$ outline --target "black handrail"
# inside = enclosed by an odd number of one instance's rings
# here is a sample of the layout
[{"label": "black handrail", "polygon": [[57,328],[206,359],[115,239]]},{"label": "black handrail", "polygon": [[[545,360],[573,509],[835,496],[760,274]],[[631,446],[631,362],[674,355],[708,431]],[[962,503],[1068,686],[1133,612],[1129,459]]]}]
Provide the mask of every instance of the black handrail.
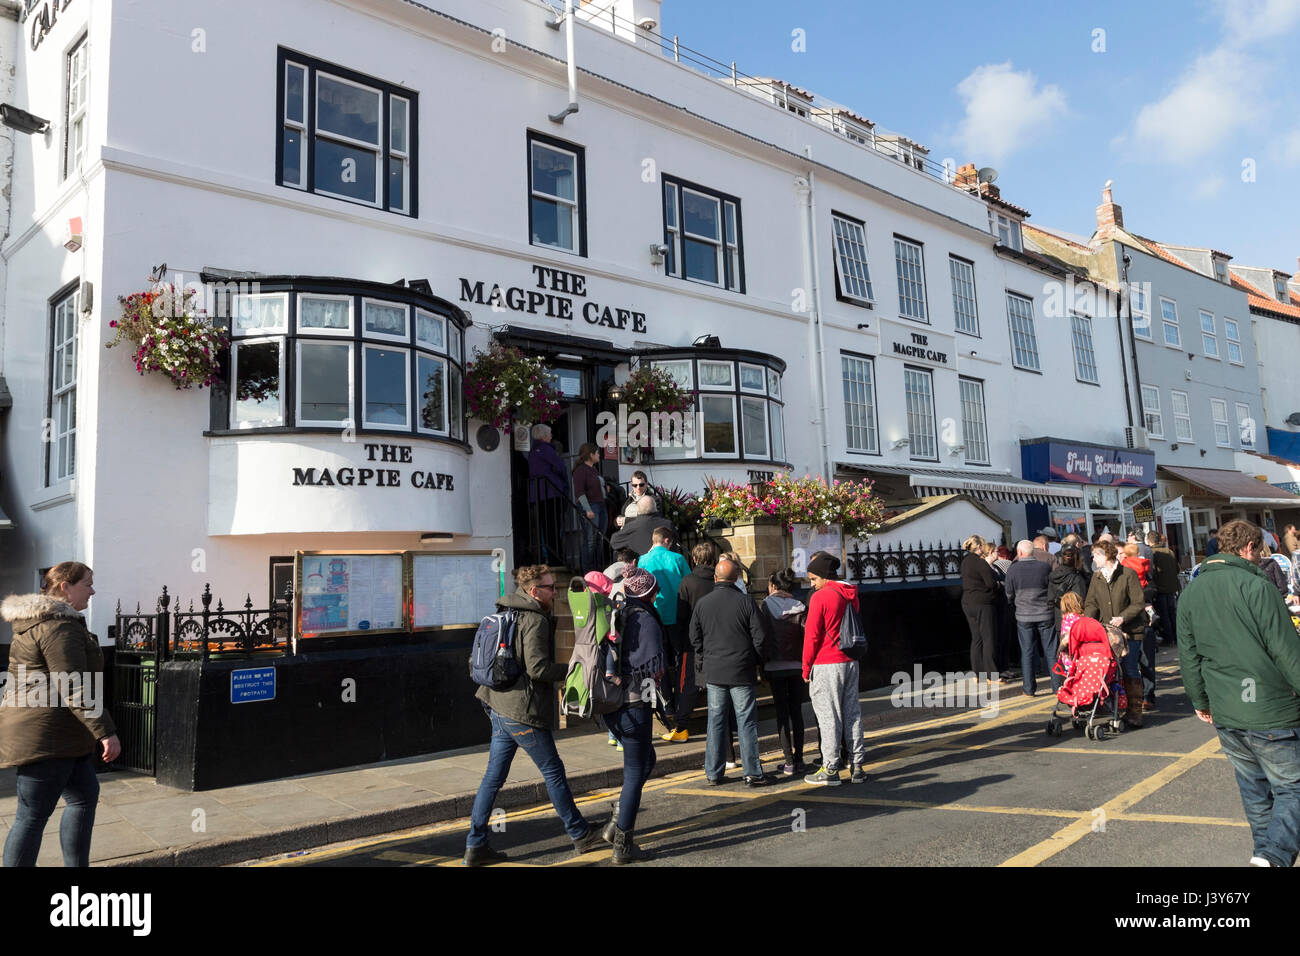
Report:
[{"label": "black handrail", "polygon": [[[528,480],[528,558],[540,563],[565,566],[575,570],[580,569],[582,564],[582,541],[587,534],[594,535],[595,563],[602,567],[608,566],[612,559],[612,548],[608,537],[570,496],[568,489],[559,489],[551,479],[540,476],[530,476]],[[572,533],[565,531],[571,517],[574,528]]]}]

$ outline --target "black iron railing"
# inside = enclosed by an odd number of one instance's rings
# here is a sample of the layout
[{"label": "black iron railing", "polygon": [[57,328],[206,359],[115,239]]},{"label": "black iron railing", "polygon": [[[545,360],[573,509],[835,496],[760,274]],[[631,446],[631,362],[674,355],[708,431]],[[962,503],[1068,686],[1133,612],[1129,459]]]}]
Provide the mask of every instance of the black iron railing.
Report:
[{"label": "black iron railing", "polygon": [[[583,567],[584,536],[592,551],[587,563],[595,569],[601,569],[612,563],[612,551],[606,531],[609,525],[602,527],[587,517],[581,506],[570,498],[567,491],[560,491],[545,477],[530,477],[527,484],[528,494],[526,560],[576,570]],[[607,513],[607,522],[613,522]]]},{"label": "black iron railing", "polygon": [[856,540],[847,555],[847,580],[869,587],[878,586],[884,587],[924,583],[950,583],[960,579],[960,565],[964,553],[957,545],[927,544],[889,546],[872,548],[869,543],[865,549]]}]

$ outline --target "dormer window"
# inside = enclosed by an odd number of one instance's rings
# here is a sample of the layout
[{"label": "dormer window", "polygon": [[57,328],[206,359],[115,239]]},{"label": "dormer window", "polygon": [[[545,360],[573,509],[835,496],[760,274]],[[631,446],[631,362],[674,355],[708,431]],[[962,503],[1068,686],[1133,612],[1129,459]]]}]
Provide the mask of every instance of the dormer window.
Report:
[{"label": "dormer window", "polygon": [[1023,251],[1021,236],[1021,226],[1020,221],[990,210],[990,232],[997,236],[998,244],[1018,252]]},{"label": "dormer window", "polygon": [[1289,303],[1288,289],[1286,279],[1282,277],[1275,277],[1275,288],[1278,301],[1285,303]]},{"label": "dormer window", "polygon": [[1221,282],[1228,284],[1227,266],[1224,260],[1215,258],[1214,261],[1214,266],[1216,278]]}]

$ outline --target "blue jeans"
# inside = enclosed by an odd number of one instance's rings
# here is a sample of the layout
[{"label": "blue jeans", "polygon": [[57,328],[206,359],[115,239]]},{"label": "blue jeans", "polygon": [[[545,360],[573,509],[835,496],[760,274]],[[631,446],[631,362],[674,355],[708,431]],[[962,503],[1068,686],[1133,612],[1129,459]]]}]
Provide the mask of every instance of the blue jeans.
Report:
[{"label": "blue jeans", "polygon": [[643,787],[656,765],[656,756],[652,740],[652,711],[650,705],[638,703],[626,706],[604,718],[611,732],[624,746],[624,776],[619,805],[618,828],[626,832],[634,829]]},{"label": "blue jeans", "polygon": [[581,533],[581,558],[583,573],[593,570],[603,570],[604,565],[600,560],[598,532],[604,533],[607,523],[607,505],[603,502],[590,504],[595,518],[588,521],[584,512],[580,521]]},{"label": "blue jeans", "polygon": [[4,845],[3,863],[6,868],[35,866],[42,840],[43,831],[61,796],[66,800],[66,807],[60,820],[60,839],[65,867],[87,867],[96,807],[100,788],[95,772],[95,754],[77,758],[51,759],[18,767],[16,780],[18,804],[14,821]]},{"label": "blue jeans", "polygon": [[1252,832],[1254,854],[1278,866],[1292,867],[1300,850],[1300,738],[1297,727],[1266,731],[1246,731],[1216,726],[1222,749],[1234,768],[1246,816]]},{"label": "blue jeans", "polygon": [[1143,638],[1132,638],[1127,635],[1128,653],[1122,662],[1122,675],[1124,679],[1141,680],[1141,657],[1143,649]]},{"label": "blue jeans", "polygon": [[489,709],[488,713],[493,730],[487,768],[474,802],[471,817],[471,827],[466,841],[467,849],[487,845],[489,819],[496,797],[506,780],[516,750],[522,746],[542,774],[552,803],[570,838],[577,841],[589,833],[589,825],[577,808],[565,775],[565,769],[556,749],[551,731],[510,720]]},{"label": "blue jeans", "polygon": [[1055,632],[1054,620],[1034,622],[1017,621],[1018,636],[1021,647],[1022,683],[1025,694],[1033,694],[1035,687],[1035,651],[1039,651],[1047,664],[1050,675],[1053,694],[1057,690],[1062,679],[1050,671],[1056,660],[1056,649],[1059,642]]},{"label": "blue jeans", "polygon": [[755,695],[755,689],[752,685],[730,686],[707,684],[708,719],[705,768],[706,776],[712,780],[722,779],[725,771],[724,751],[729,728],[728,717],[734,708],[740,745],[744,775],[748,777],[762,777],[763,771],[759,758]]}]

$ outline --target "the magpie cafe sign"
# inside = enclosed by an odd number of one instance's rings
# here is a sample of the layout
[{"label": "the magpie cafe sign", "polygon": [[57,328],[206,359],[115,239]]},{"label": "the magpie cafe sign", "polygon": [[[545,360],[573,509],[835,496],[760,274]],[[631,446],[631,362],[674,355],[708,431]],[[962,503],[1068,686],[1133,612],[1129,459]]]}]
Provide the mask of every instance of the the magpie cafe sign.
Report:
[{"label": "the magpie cafe sign", "polygon": [[893,340],[892,347],[893,353],[907,358],[920,359],[933,364],[944,365],[949,365],[949,356],[946,352],[932,347],[929,341],[929,334],[909,333],[906,341]]},{"label": "the magpie cafe sign", "polygon": [[646,314],[629,308],[615,307],[587,298],[587,278],[583,274],[535,264],[531,268],[532,276],[527,285],[509,286],[461,277],[459,300],[464,303],[489,306],[494,312],[516,312],[573,322],[579,318],[589,325],[644,334],[648,331]]},{"label": "the magpie cafe sign", "polygon": [[21,23],[26,24],[29,18],[33,21],[30,32],[32,50],[36,51],[56,23],[59,13],[67,9],[73,0],[25,0],[21,18]]},{"label": "the magpie cafe sign", "polygon": [[454,491],[452,475],[415,468],[410,470],[386,467],[390,464],[404,465],[413,463],[412,446],[378,443],[366,443],[361,446],[366,453],[367,465],[355,467],[321,468],[292,466],[292,486],[333,487],[368,487],[391,488],[401,487],[404,481],[412,487],[433,491]]}]

